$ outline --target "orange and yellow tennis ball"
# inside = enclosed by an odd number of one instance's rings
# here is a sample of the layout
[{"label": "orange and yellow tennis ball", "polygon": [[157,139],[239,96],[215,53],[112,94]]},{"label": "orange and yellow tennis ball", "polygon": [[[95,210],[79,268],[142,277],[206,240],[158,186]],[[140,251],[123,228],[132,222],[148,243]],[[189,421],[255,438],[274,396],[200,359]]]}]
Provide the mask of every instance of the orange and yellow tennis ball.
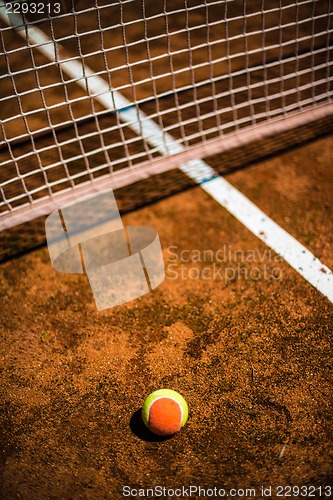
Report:
[{"label": "orange and yellow tennis ball", "polygon": [[160,389],[150,394],[145,400],[142,409],[142,419],[146,426],[155,434],[161,436],[167,436],[177,433],[186,424],[188,417],[188,406],[184,398],[178,392],[168,389]]}]

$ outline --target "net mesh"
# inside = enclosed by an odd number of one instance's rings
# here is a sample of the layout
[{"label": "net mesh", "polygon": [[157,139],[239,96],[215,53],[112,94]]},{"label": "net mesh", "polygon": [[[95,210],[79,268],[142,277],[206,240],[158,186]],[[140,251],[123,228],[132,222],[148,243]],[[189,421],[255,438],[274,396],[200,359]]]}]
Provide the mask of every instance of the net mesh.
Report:
[{"label": "net mesh", "polygon": [[[232,0],[125,0],[119,1],[97,0],[93,3],[82,0],[74,3],[67,2],[67,12],[34,20],[34,16],[27,14],[29,25],[13,26],[13,18],[6,18],[4,3],[0,3],[0,112],[1,212],[4,216],[65,191],[74,191],[83,183],[93,183],[101,177],[115,178],[125,171],[130,173],[159,159],[217,140],[224,141],[226,137],[283,118],[328,104],[332,101],[333,77],[331,1],[301,0],[262,0],[257,2]],[[160,136],[151,141],[156,129],[146,128],[152,121],[159,126]]]}]

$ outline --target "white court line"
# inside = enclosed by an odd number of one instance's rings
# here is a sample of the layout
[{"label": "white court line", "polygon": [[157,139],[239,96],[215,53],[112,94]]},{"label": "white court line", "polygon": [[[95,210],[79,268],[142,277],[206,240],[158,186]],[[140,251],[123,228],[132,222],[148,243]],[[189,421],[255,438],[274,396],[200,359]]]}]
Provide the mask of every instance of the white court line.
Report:
[{"label": "white court line", "polygon": [[[202,160],[193,160],[179,166],[180,170],[197,183],[221,205],[243,224],[256,236],[263,241],[280,256],[306,280],[333,303],[333,272],[317,259],[313,254],[286,231],[277,224],[227,181],[216,173],[209,165]],[[57,62],[62,71],[72,78],[91,96],[102,104],[106,109],[119,110],[119,118],[163,155],[167,155],[182,152],[185,148],[180,144],[169,134],[164,132],[156,123],[118,92],[110,88],[106,81],[97,75],[88,67],[76,60],[67,61],[61,59],[61,54],[65,54],[63,48],[51,40],[37,27],[30,27],[28,31],[28,41],[31,45],[35,45],[49,60]],[[0,7],[0,17],[9,24],[9,20]],[[19,33],[26,40],[26,32],[22,29]]]},{"label": "white court line", "polygon": [[[201,183],[201,187],[243,224],[255,235],[278,254],[305,279],[333,303],[333,272],[317,258],[305,247],[286,231],[276,223],[240,192],[222,177],[219,176],[209,181]],[[195,180],[195,172],[191,176],[190,172],[186,172]],[[187,164],[182,168],[183,172],[187,170]]]}]

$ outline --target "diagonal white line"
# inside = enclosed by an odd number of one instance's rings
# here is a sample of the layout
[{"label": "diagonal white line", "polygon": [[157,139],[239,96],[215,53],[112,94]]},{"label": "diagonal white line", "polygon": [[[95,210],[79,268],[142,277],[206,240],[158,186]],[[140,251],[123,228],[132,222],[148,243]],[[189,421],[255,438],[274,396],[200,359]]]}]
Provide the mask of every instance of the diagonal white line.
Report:
[{"label": "diagonal white line", "polygon": [[[277,224],[227,181],[216,173],[208,164],[201,160],[192,160],[178,167],[188,176],[197,183],[221,205],[249,229],[252,233],[263,241],[278,254],[305,279],[333,303],[333,272],[323,264],[307,249],[286,231]],[[62,71],[75,80],[86,92],[97,100],[107,109],[118,110],[120,119],[164,156],[184,151],[184,147],[169,134],[164,132],[160,127],[136,106],[115,90],[110,88],[105,80],[96,74],[80,60],[67,60],[64,56],[60,58],[64,51],[61,46],[47,37],[39,28],[30,26],[27,31],[29,44],[34,45],[50,60],[58,63]],[[0,17],[9,25],[9,21],[4,13],[4,9],[0,9]],[[26,40],[27,36],[25,29],[17,32]],[[17,16],[17,25],[21,19]],[[0,0],[0,6],[4,3]]]},{"label": "diagonal white line", "polygon": [[[182,171],[191,177],[195,181],[222,206],[226,209],[255,235],[264,242],[278,254],[305,279],[333,303],[333,272],[317,258],[305,247],[292,236],[269,217],[245,196],[223,178],[219,176],[205,182],[205,175],[198,175],[198,171],[203,172],[207,164],[198,159],[181,167]],[[212,170],[208,166],[209,170],[208,173]]]}]

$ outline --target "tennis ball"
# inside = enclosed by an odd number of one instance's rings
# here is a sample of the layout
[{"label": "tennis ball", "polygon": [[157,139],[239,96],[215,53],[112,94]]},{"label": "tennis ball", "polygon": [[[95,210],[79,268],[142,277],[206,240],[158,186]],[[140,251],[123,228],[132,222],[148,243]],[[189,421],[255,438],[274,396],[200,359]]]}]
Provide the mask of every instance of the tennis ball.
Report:
[{"label": "tennis ball", "polygon": [[188,406],[185,400],[180,394],[173,390],[167,389],[160,389],[150,394],[145,400],[142,409],[142,419],[145,425],[154,433],[161,436],[169,436],[179,431],[186,424],[188,417]]}]

